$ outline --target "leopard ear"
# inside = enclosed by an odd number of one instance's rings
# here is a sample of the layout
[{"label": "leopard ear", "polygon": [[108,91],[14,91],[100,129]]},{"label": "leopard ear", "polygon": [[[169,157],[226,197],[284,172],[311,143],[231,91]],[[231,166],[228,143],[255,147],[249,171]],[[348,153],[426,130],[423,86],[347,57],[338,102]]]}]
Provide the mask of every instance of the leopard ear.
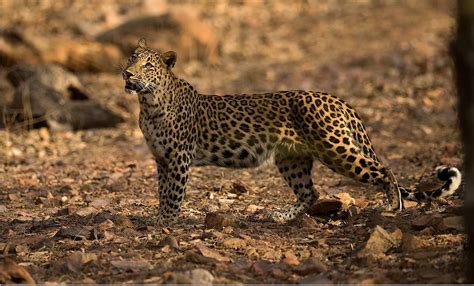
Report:
[{"label": "leopard ear", "polygon": [[161,53],[161,57],[163,61],[163,62],[167,68],[173,68],[176,62],[177,56],[176,52],[172,51],[169,51],[162,54]]},{"label": "leopard ear", "polygon": [[138,47],[143,48],[147,48],[146,38],[145,40],[145,38],[141,38],[138,42]]}]

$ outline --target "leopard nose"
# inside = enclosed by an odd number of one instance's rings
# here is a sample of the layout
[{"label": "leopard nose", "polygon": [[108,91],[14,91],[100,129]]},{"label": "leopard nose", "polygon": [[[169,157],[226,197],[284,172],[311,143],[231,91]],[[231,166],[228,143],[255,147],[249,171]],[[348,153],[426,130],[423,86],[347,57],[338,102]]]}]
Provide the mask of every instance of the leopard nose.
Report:
[{"label": "leopard nose", "polygon": [[132,75],[133,77],[133,73],[130,72],[126,70],[124,71],[123,72],[123,79],[126,80],[130,78]]}]

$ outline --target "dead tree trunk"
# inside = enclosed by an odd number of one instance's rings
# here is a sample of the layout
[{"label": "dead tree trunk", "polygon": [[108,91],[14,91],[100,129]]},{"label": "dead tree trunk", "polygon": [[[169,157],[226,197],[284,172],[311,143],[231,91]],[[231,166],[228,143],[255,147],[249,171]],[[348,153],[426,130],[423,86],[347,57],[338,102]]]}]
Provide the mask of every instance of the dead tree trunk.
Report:
[{"label": "dead tree trunk", "polygon": [[459,115],[465,154],[465,175],[466,181],[465,196],[465,220],[469,239],[468,246],[468,250],[467,283],[474,283],[474,1],[470,0],[458,0],[457,15],[457,34],[452,46],[452,54],[455,64],[457,87],[459,99]]}]

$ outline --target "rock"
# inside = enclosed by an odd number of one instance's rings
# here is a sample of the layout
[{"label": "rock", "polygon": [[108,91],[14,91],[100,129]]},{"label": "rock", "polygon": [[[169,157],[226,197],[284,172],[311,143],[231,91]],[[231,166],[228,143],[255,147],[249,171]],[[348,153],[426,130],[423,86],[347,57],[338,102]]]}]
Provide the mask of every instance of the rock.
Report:
[{"label": "rock", "polygon": [[355,199],[355,205],[362,209],[367,207],[369,205],[369,201],[365,199],[359,198],[357,199]]},{"label": "rock", "polygon": [[28,81],[34,79],[36,83],[47,86],[60,93],[67,99],[74,100],[86,100],[90,97],[83,91],[83,87],[78,77],[74,74],[56,64],[34,65],[22,64],[12,67],[8,72],[7,77],[14,87],[18,87],[23,83]]},{"label": "rock", "polygon": [[179,272],[175,272],[167,274],[167,276],[165,272],[165,283],[170,284],[179,284],[200,285],[212,285],[214,278],[212,274],[208,271],[204,269],[198,269],[200,268],[191,270]]},{"label": "rock", "polygon": [[383,254],[387,252],[391,248],[398,244],[397,240],[381,227],[380,226],[376,226],[365,245],[357,254],[358,257],[363,257],[373,254],[371,255]]},{"label": "rock", "polygon": [[345,192],[342,192],[335,195],[342,203],[343,204],[343,208],[347,208],[351,205],[354,205],[356,202],[354,198],[352,198],[350,194]]},{"label": "rock", "polygon": [[[125,21],[113,28],[100,33],[96,38],[100,42],[112,43],[118,46],[127,54],[131,53],[136,47],[140,37],[146,38],[149,47],[160,47],[161,51],[173,50],[177,51],[179,57],[185,61],[196,56],[202,60],[206,60],[212,63],[216,61],[217,57],[217,40],[211,27],[204,23],[194,11],[182,9],[158,15],[147,15],[140,17],[135,17]],[[140,36],[136,35],[136,30],[140,30]]]},{"label": "rock", "polygon": [[16,262],[9,258],[4,258],[0,260],[0,284],[36,284],[32,277],[24,267],[17,264]]},{"label": "rock", "polygon": [[245,240],[240,238],[228,238],[222,242],[222,245],[226,248],[237,249],[241,249],[246,247],[246,245],[247,245]]},{"label": "rock", "polygon": [[434,233],[434,228],[432,227],[427,227],[423,229],[418,233],[421,235],[433,235]]},{"label": "rock", "polygon": [[108,205],[109,205],[110,202],[108,200],[99,198],[94,200],[90,203],[89,202],[89,206],[99,209],[104,207]]},{"label": "rock", "polygon": [[232,273],[234,274],[239,273],[247,273],[249,270],[251,266],[251,262],[248,260],[243,259],[239,259],[230,264],[228,270]]},{"label": "rock", "polygon": [[266,275],[270,273],[276,266],[275,264],[265,260],[260,260],[255,262],[254,262],[250,268],[251,269],[249,270],[258,275]]},{"label": "rock", "polygon": [[6,206],[2,204],[1,206],[0,204],[0,213],[4,213],[8,211],[7,207]]},{"label": "rock", "polygon": [[310,215],[326,215],[331,213],[335,213],[343,209],[343,204],[340,200],[336,199],[319,199],[321,200],[316,200],[310,207],[307,212]]},{"label": "rock", "polygon": [[439,230],[443,231],[450,230],[456,230],[461,232],[465,230],[464,218],[461,216],[453,216],[449,217],[444,217],[438,225]]},{"label": "rock", "polygon": [[410,253],[419,249],[423,247],[424,245],[424,243],[422,239],[418,237],[411,234],[404,234],[403,237],[401,245],[401,248],[403,252]]},{"label": "rock", "polygon": [[266,251],[261,256],[261,257],[267,260],[275,261],[279,261],[281,259],[282,255],[281,251],[279,250],[270,249]]},{"label": "rock", "polygon": [[85,239],[89,237],[90,230],[84,227],[72,226],[74,227],[61,227],[58,232],[53,236],[56,238],[63,238],[77,240],[87,240]]},{"label": "rock", "polygon": [[179,247],[178,241],[176,239],[173,235],[167,235],[164,239],[160,241],[158,245],[159,247],[163,247],[168,246],[173,249],[178,249]]},{"label": "rock", "polygon": [[98,225],[96,228],[98,231],[102,232],[115,226],[114,222],[109,219],[106,220]]},{"label": "rock", "polygon": [[11,194],[8,194],[8,199],[13,202],[19,201],[20,199],[20,198],[17,194],[13,193],[9,193]]},{"label": "rock", "polygon": [[103,128],[114,127],[119,123],[123,122],[123,118],[99,104],[91,100],[77,101],[69,101],[53,89],[47,86],[33,82],[26,82],[18,88],[13,101],[7,109],[7,113],[12,116],[16,115],[16,122],[21,122],[30,128],[35,128],[48,127],[55,130],[74,130],[96,128]]},{"label": "rock", "polygon": [[294,272],[300,275],[306,275],[310,274],[326,272],[327,268],[319,259],[312,257],[303,261],[297,266],[293,268]]},{"label": "rock", "polygon": [[254,213],[260,210],[264,209],[264,207],[263,206],[259,206],[251,204],[249,205],[245,208],[245,212],[250,213]]},{"label": "rock", "polygon": [[41,45],[37,45],[40,49],[42,53],[42,61],[46,63],[53,62],[61,65],[72,71],[79,72],[117,72],[117,63],[123,60],[124,56],[120,50],[116,46],[82,39],[78,40],[61,37],[48,37],[49,46],[55,47],[55,49],[51,49],[45,48]]},{"label": "rock", "polygon": [[418,203],[416,201],[404,200],[403,203],[404,207],[407,208],[412,208],[418,206]]},{"label": "rock", "polygon": [[116,71],[116,66],[124,57],[120,49],[113,45],[106,43],[102,43],[92,40],[78,39],[61,36],[50,35],[46,38],[39,34],[28,33],[24,30],[20,31],[22,32],[1,30],[0,33],[0,64],[4,66],[11,66],[22,63],[27,64],[40,64],[53,63],[58,64],[72,71],[95,72],[112,72]]},{"label": "rock", "polygon": [[97,256],[96,254],[77,252],[72,254],[67,257],[62,261],[61,260],[57,266],[57,267],[62,268],[63,271],[66,270],[78,273],[79,272],[80,272],[85,265],[94,261],[97,261]]},{"label": "rock", "polygon": [[95,208],[90,206],[89,207],[85,207],[80,209],[77,211],[76,210],[76,214],[82,217],[85,217],[90,215],[93,214],[97,213],[99,211]]},{"label": "rock", "polygon": [[220,262],[229,262],[232,260],[231,259],[222,255],[218,252],[214,250],[210,249],[200,242],[199,242],[194,245],[197,250],[204,256],[210,258],[212,258]]},{"label": "rock", "polygon": [[3,112],[6,107],[10,105],[14,98],[15,94],[15,89],[6,78],[6,74],[4,71],[0,71],[0,118],[3,120],[0,120],[0,128],[3,128],[12,124],[13,122],[13,118],[9,118],[6,113],[4,116]]},{"label": "rock", "polygon": [[323,284],[327,285],[334,284],[333,281],[332,281],[325,276],[327,275],[323,273],[319,273],[317,274],[313,274],[305,277],[299,280],[298,279],[298,284],[309,285]]},{"label": "rock", "polygon": [[429,215],[422,215],[415,218],[411,223],[413,229],[420,230],[425,228],[431,226],[438,224],[441,220],[442,216],[438,214],[433,214]]},{"label": "rock", "polygon": [[95,224],[99,224],[108,220],[114,220],[114,215],[108,211],[104,211],[99,213],[95,216],[94,217],[94,222]]},{"label": "rock", "polygon": [[121,173],[113,173],[109,178],[107,188],[109,190],[112,192],[123,192],[127,190],[128,186],[128,181],[126,177]]},{"label": "rock", "polygon": [[72,283],[70,284],[76,284],[80,285],[89,284],[98,284],[95,280],[89,277],[86,277],[80,280],[75,281]]},{"label": "rock", "polygon": [[235,219],[233,216],[219,213],[208,213],[205,218],[205,227],[207,228],[211,228],[219,230],[223,229],[224,227],[231,226],[234,224]]},{"label": "rock", "polygon": [[126,215],[118,214],[114,217],[114,222],[116,226],[124,227],[129,228],[133,228],[133,226],[134,226],[132,222]]},{"label": "rock", "polygon": [[114,127],[118,124],[124,122],[123,118],[97,102],[90,100],[86,100],[84,101],[70,101],[64,104],[62,111],[55,116],[53,116],[49,119],[48,124],[50,127],[59,126],[61,127],[55,129],[69,130],[77,130],[97,128],[110,128]]},{"label": "rock", "polygon": [[5,66],[12,66],[21,62],[25,63],[38,64],[39,62],[39,58],[37,54],[32,47],[28,40],[23,33],[12,29],[2,29],[0,32],[0,65]]},{"label": "rock", "polygon": [[119,123],[123,122],[123,118],[92,100],[90,100],[88,95],[84,92],[78,79],[72,74],[58,66],[54,65],[42,65],[38,66],[22,65],[14,68],[8,75],[9,80],[16,86],[16,90],[13,100],[8,106],[6,112],[7,116],[14,116],[16,122],[23,122],[28,128],[36,128],[47,127],[57,130],[76,130],[83,129],[113,127]]},{"label": "rock", "polygon": [[139,270],[146,270],[151,269],[151,265],[148,261],[144,260],[118,260],[114,261],[111,261],[111,264],[115,267],[119,269],[126,270],[130,270],[134,271]]},{"label": "rock", "polygon": [[295,266],[300,264],[300,263],[294,252],[291,250],[289,250],[284,253],[284,258],[282,262],[286,264],[286,265]]},{"label": "rock", "polygon": [[347,208],[348,221],[353,222],[358,215],[360,214],[361,210],[358,206],[354,205],[352,205]]},{"label": "rock", "polygon": [[250,186],[239,180],[234,180],[227,184],[224,184],[222,187],[221,191],[222,191],[238,195],[247,194],[251,191],[251,190]]},{"label": "rock", "polygon": [[193,263],[210,265],[214,265],[218,263],[219,262],[215,259],[210,257],[205,257],[205,256],[190,250],[185,253],[185,257],[186,261]]}]

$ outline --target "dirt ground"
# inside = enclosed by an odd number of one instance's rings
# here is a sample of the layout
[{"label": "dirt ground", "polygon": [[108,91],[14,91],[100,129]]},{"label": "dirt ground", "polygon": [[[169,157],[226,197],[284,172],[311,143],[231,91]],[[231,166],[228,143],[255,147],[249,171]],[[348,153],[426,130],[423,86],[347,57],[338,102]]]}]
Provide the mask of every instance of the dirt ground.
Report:
[{"label": "dirt ground", "polygon": [[[271,223],[258,219],[263,211],[284,208],[294,202],[294,196],[272,164],[239,170],[210,167],[193,167],[180,223],[172,228],[158,228],[151,219],[158,211],[155,165],[137,125],[138,105],[136,98],[125,93],[117,62],[117,72],[77,72],[88,94],[124,117],[127,121],[116,128],[75,131],[51,131],[45,128],[30,130],[0,130],[0,249],[28,271],[37,283],[160,283],[164,282],[231,283],[459,283],[464,281],[466,237],[459,219],[462,214],[463,188],[446,202],[422,205],[407,203],[408,208],[393,216],[380,212],[384,195],[376,188],[355,183],[316,163],[313,171],[314,183],[322,198],[343,202],[343,206],[315,216],[306,215],[288,224]],[[293,89],[323,90],[338,95],[356,108],[365,122],[379,157],[391,168],[401,184],[427,189],[434,183],[433,170],[437,165],[451,165],[463,169],[449,45],[454,29],[453,6],[450,1],[234,1],[175,2],[157,1],[155,7],[177,11],[186,8],[198,13],[200,19],[212,28],[219,43],[215,62],[192,56],[176,63],[175,73],[193,84],[200,92],[216,94],[243,93]],[[21,30],[53,35],[62,34],[86,39],[90,36],[74,27],[105,27],[112,11],[140,11],[141,0],[135,6],[126,1],[104,1],[103,6],[79,4],[68,6],[78,20],[73,24],[56,15],[65,8],[60,5],[34,10],[25,7],[0,19],[0,29],[15,25]],[[225,219],[213,226],[213,220]]]}]

